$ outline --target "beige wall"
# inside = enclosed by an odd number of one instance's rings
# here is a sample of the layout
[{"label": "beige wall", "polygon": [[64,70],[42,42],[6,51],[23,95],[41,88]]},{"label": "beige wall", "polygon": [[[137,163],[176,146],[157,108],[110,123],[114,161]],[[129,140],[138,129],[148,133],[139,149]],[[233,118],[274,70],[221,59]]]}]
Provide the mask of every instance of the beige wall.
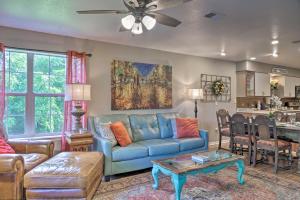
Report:
[{"label": "beige wall", "polygon": [[[199,57],[171,53],[155,50],[125,46],[113,44],[53,35],[28,31],[0,27],[0,41],[9,46],[24,48],[59,51],[66,51],[70,49],[80,51],[85,51],[93,54],[88,63],[88,81],[92,86],[92,99],[89,103],[89,114],[93,115],[113,113],[124,113],[122,112],[112,112],[110,108],[110,65],[113,59],[118,59],[141,62],[154,63],[169,64],[173,66],[173,111],[177,111],[187,116],[193,117],[194,102],[186,98],[185,93],[186,88],[192,87],[196,88],[200,87],[200,77],[201,73],[230,76],[232,79],[232,102],[228,103],[218,103],[218,106],[214,103],[199,103],[199,119],[201,128],[209,129],[210,135],[210,141],[216,141],[218,137],[215,128],[217,127],[215,113],[217,109],[222,108],[228,109],[233,113],[235,109],[236,85],[236,63]],[[166,112],[171,110],[144,110],[142,111],[124,111],[127,113],[138,113],[161,112]]]}]

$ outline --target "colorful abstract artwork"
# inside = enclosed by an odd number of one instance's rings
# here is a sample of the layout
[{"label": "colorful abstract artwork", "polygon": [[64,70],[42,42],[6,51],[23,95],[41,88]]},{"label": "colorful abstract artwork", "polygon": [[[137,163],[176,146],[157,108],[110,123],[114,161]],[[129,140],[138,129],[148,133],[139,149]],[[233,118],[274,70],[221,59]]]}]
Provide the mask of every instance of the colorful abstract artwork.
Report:
[{"label": "colorful abstract artwork", "polygon": [[145,109],[163,109],[172,108],[172,67],[168,65],[152,64],[141,63],[133,62],[126,61],[114,60],[111,67],[111,110],[122,110]]}]

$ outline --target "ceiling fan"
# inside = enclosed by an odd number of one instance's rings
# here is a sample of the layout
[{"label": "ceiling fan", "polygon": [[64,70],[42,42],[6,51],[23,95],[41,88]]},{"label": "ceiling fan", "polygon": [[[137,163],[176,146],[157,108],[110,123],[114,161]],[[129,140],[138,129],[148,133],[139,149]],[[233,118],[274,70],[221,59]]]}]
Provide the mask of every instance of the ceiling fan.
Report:
[{"label": "ceiling fan", "polygon": [[77,11],[78,14],[122,14],[126,16],[121,19],[122,26],[119,31],[125,31],[130,30],[134,34],[143,34],[143,26],[148,30],[153,29],[156,23],[172,27],[177,27],[182,22],[171,17],[158,12],[159,11],[167,8],[174,7],[187,2],[191,1],[193,0],[123,0],[124,4],[128,10],[89,10]]}]

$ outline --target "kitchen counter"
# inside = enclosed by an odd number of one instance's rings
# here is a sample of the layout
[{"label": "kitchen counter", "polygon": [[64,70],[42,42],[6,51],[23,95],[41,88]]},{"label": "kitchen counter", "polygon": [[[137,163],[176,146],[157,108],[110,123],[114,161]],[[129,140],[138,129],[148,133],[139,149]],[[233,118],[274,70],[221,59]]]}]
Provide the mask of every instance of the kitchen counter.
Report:
[{"label": "kitchen counter", "polygon": [[251,115],[267,115],[271,112],[280,111],[284,113],[296,113],[300,112],[300,110],[256,110],[249,108],[237,108],[237,113],[239,113]]}]

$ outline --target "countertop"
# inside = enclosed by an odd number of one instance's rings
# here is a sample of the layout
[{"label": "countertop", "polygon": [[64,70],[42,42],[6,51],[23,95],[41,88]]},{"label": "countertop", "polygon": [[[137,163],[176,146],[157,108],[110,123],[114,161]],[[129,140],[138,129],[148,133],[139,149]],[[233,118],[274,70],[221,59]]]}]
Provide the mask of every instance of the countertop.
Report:
[{"label": "countertop", "polygon": [[256,110],[249,108],[237,108],[237,113],[240,113],[255,114],[267,115],[271,112],[280,111],[284,113],[293,113],[300,112],[300,110],[273,110],[275,109],[269,110]]}]

